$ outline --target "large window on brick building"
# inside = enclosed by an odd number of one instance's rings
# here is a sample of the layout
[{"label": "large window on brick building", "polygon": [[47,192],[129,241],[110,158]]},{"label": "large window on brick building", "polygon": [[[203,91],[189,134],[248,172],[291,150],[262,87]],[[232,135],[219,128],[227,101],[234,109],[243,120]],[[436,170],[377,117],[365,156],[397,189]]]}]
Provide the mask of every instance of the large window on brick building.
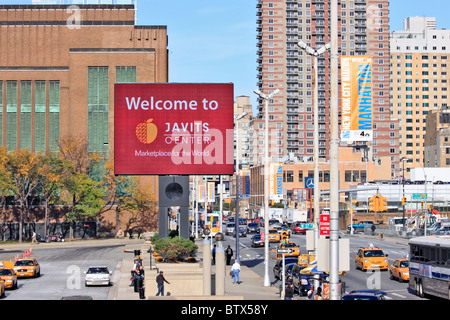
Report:
[{"label": "large window on brick building", "polygon": [[134,66],[117,66],[116,69],[116,75],[115,82],[118,83],[136,83],[137,81],[137,74],[136,67]]},{"label": "large window on brick building", "polygon": [[89,67],[88,70],[88,152],[90,153],[94,152],[106,155],[108,154],[109,132],[109,67]]},{"label": "large window on brick building", "polygon": [[18,96],[17,81],[7,81],[6,86],[6,145],[8,150],[17,150],[17,110]]},{"label": "large window on brick building", "polygon": [[20,84],[20,146],[21,149],[27,149],[32,152],[32,89],[32,81],[21,81]]},{"label": "large window on brick building", "polygon": [[34,117],[35,121],[34,132],[35,151],[46,151],[46,81],[35,81],[35,113]]},{"label": "large window on brick building", "polygon": [[60,81],[50,81],[49,84],[49,126],[48,124],[49,130],[49,151],[58,151],[58,145],[60,138]]},{"label": "large window on brick building", "polygon": [[3,83],[4,82],[0,81],[0,146],[4,145],[3,144]]}]

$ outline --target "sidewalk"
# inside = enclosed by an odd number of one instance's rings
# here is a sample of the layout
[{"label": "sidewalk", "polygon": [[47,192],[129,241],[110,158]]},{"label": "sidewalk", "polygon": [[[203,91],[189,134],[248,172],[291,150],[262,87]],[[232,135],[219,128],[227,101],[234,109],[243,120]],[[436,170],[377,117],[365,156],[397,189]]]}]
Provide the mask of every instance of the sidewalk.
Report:
[{"label": "sidewalk", "polygon": [[[263,287],[263,278],[247,267],[241,266],[240,278],[241,284],[233,284],[233,280],[228,274],[230,270],[231,266],[226,266],[225,291],[225,296],[209,295],[176,295],[177,290],[187,292],[190,290],[195,292],[192,287],[182,288],[176,288],[175,281],[171,282],[170,275],[165,272],[165,276],[171,285],[165,284],[165,292],[171,292],[171,296],[159,297],[155,297],[156,287],[155,279],[157,275],[157,268],[160,267],[164,268],[164,264],[155,264],[152,259],[152,269],[150,269],[150,255],[147,251],[151,245],[148,244],[132,244],[125,246],[125,252],[130,252],[130,258],[124,259],[118,263],[113,279],[114,286],[111,289],[107,300],[140,300],[139,293],[134,291],[134,287],[130,285],[130,270],[132,269],[134,256],[134,250],[141,250],[141,254],[143,261],[146,281],[145,296],[146,300],[280,300],[278,286]],[[202,240],[195,241],[199,246],[199,251],[196,257],[199,262],[197,274],[202,271]],[[193,268],[187,268],[185,277],[189,278]],[[213,294],[215,290],[214,276],[211,285]],[[211,266],[211,273],[215,274],[215,266]],[[150,287],[154,282],[154,287]]]}]

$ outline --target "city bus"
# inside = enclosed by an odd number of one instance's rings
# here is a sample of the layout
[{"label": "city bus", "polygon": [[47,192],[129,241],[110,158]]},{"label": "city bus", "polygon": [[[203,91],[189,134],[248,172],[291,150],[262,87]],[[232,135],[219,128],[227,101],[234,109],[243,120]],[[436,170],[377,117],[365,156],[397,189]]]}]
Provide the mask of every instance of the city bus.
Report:
[{"label": "city bus", "polygon": [[450,300],[450,235],[443,235],[441,236],[429,236],[413,238],[409,240],[410,253],[409,282],[409,287],[414,290],[419,297],[424,297],[425,294]]}]

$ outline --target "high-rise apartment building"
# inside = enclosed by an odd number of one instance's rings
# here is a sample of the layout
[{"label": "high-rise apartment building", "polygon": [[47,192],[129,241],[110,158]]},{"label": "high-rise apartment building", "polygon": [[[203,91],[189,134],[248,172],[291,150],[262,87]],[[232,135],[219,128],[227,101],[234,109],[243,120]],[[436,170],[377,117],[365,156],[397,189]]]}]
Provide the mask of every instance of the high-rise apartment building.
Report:
[{"label": "high-rise apartment building", "polygon": [[430,111],[431,112],[427,115],[426,124],[426,132],[424,138],[424,167],[450,167],[450,107],[443,107],[442,109]]},{"label": "high-rise apartment building", "polygon": [[[408,172],[414,167],[424,167],[424,148],[426,128],[426,117],[430,112],[440,110],[449,106],[450,58],[450,30],[436,30],[436,18],[412,17],[405,20],[405,29],[401,31],[395,31],[391,33],[391,102],[392,117],[399,118],[400,150],[400,156],[409,159],[405,166]],[[405,174],[407,178],[410,174]]]},{"label": "high-rise apartment building", "polygon": [[[273,157],[293,156],[300,160],[309,160],[313,158],[314,146],[313,104],[314,94],[314,86],[318,85],[319,115],[319,157],[329,161],[330,130],[330,56],[328,51],[318,58],[318,79],[314,79],[313,59],[297,46],[300,40],[314,48],[318,48],[330,42],[329,1],[317,0],[258,0],[257,8],[258,87],[265,94],[277,89],[282,91],[269,102],[269,129],[271,133],[269,146],[255,147],[254,163],[261,163],[264,147],[269,147],[269,154]],[[392,157],[393,167],[398,163],[398,124],[390,119],[389,94],[389,0],[341,0],[339,8],[339,55],[344,56],[373,56],[373,77],[374,141],[370,145],[370,160],[388,156]],[[261,136],[255,131],[263,127],[264,101],[260,100],[258,109],[259,113],[254,122],[255,137]]]},{"label": "high-rise apartment building", "polygon": [[238,151],[237,146],[235,141],[235,160],[236,158],[236,154],[239,152],[239,161],[242,168],[248,169],[250,166],[251,157],[250,155],[251,145],[251,141],[250,137],[251,133],[250,128],[251,121],[253,117],[252,105],[251,105],[249,96],[239,96],[235,98],[234,108],[234,112],[235,116],[244,115],[242,114],[247,113],[243,118],[237,121],[235,120],[235,140],[236,142],[237,136],[237,130],[239,130],[239,149]]}]

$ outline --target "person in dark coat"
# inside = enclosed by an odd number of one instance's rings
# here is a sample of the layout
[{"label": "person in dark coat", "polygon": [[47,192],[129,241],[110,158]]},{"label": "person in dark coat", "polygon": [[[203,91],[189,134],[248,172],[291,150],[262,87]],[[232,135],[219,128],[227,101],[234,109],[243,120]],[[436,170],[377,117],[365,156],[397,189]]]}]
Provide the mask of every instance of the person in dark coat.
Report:
[{"label": "person in dark coat", "polygon": [[169,282],[164,278],[163,273],[161,270],[159,274],[156,278],[157,285],[158,291],[156,295],[157,296],[161,295],[164,296],[164,282],[165,282],[169,284],[171,283]]},{"label": "person in dark coat", "polygon": [[231,247],[230,246],[229,244],[225,252],[226,254],[226,264],[229,265],[231,264],[231,259],[233,255],[233,251]]}]

